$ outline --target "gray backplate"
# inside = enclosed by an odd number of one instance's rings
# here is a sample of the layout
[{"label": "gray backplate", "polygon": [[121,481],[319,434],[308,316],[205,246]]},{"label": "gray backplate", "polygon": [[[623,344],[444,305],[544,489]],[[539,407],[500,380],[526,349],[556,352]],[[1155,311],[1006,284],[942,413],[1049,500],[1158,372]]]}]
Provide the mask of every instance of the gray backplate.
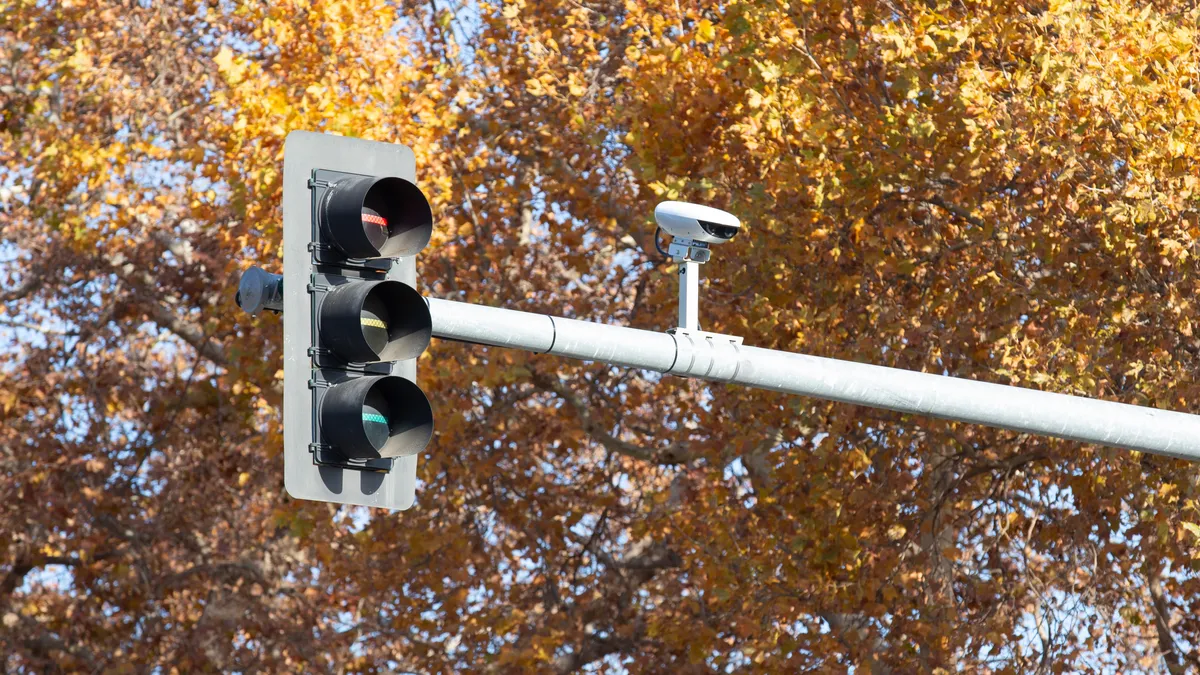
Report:
[{"label": "gray backplate", "polygon": [[[308,445],[314,442],[313,396],[308,387],[312,363],[308,351],[311,345],[310,298],[307,288],[312,276],[308,246],[311,235],[311,194],[307,184],[315,168],[379,176],[397,176],[415,183],[415,159],[412,150],[406,146],[295,130],[287,136],[285,148],[283,214],[284,246],[284,411],[285,487],[293,498],[405,510],[414,504],[417,456],[398,458],[389,473],[377,473],[315,465]],[[416,287],[415,259],[402,257],[387,276]],[[396,362],[392,372],[416,381],[416,361]]]}]

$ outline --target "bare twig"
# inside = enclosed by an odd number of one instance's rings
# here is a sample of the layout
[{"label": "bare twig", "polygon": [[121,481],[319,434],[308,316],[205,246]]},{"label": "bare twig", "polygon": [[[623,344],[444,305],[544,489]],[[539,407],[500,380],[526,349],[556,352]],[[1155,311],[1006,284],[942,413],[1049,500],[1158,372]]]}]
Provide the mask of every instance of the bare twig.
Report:
[{"label": "bare twig", "polygon": [[673,445],[662,448],[646,448],[617,438],[611,435],[594,419],[586,402],[571,390],[557,377],[536,372],[532,376],[533,383],[540,388],[554,393],[569,404],[580,418],[582,428],[598,442],[609,450],[632,458],[667,466],[687,463],[693,458],[694,452],[685,446]]}]

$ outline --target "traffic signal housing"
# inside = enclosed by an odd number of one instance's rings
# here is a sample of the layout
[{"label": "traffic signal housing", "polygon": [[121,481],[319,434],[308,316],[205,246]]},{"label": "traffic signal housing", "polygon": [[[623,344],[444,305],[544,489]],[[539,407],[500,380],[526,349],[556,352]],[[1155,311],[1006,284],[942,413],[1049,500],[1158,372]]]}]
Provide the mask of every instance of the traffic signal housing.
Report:
[{"label": "traffic signal housing", "polygon": [[429,344],[432,328],[428,306],[416,289],[415,255],[428,244],[432,231],[432,213],[426,197],[415,184],[415,158],[405,146],[296,130],[285,141],[283,201],[284,259],[284,441],[286,490],[295,498],[406,510],[414,501],[417,457],[433,437],[433,414],[428,399],[416,383],[416,360]]}]

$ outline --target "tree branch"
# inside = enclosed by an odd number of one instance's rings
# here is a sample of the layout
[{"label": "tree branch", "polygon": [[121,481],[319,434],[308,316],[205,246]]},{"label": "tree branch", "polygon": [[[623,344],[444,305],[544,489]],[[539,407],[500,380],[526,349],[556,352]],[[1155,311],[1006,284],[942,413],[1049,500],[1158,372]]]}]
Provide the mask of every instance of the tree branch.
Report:
[{"label": "tree branch", "polygon": [[0,317],[0,325],[29,330],[51,335],[69,336],[78,336],[79,332],[52,328],[30,322],[20,321],[4,317]]},{"label": "tree branch", "polygon": [[892,671],[891,667],[879,660],[878,655],[886,651],[888,647],[885,641],[877,635],[872,639],[865,618],[861,615],[857,615],[834,612],[824,612],[819,615],[830,627],[833,632],[848,649],[854,649],[850,637],[853,636],[855,642],[869,641],[866,660],[869,671],[872,675],[891,675]]},{"label": "tree branch", "polygon": [[[622,587],[615,600],[618,612],[604,611],[609,616],[621,615],[638,588],[648,582],[661,570],[681,567],[683,558],[666,543],[646,537],[633,546],[627,556],[621,560],[602,550],[593,536],[584,543],[584,549],[592,554],[605,565],[617,573],[622,581]],[[573,645],[572,653],[560,655],[553,660],[555,671],[564,675],[577,671],[590,664],[611,654],[628,651],[637,646],[644,632],[644,622],[636,618],[622,625],[631,629],[628,635],[618,635],[620,626],[614,626],[603,635],[594,631],[586,634],[578,645]]]},{"label": "tree branch", "polygon": [[42,286],[43,281],[40,275],[30,273],[25,275],[24,280],[15,288],[11,290],[0,292],[0,304],[4,304],[22,299],[31,294]]},{"label": "tree branch", "polygon": [[93,652],[87,646],[80,644],[70,644],[54,634],[44,631],[37,621],[29,617],[19,617],[23,631],[26,635],[36,631],[43,631],[40,635],[18,638],[19,643],[33,654],[36,660],[48,668],[47,672],[61,672],[62,667],[67,664],[62,663],[61,657],[57,658],[51,653],[60,652],[67,655],[76,661],[76,666],[80,663],[87,664],[96,669],[92,672],[99,672],[102,668],[96,667],[100,663]]},{"label": "tree branch", "polygon": [[1197,672],[1193,668],[1200,670],[1200,661],[1184,653],[1175,638],[1170,623],[1170,609],[1163,591],[1160,577],[1155,566],[1148,564],[1147,587],[1152,602],[1153,620],[1157,635],[1158,648],[1170,675],[1183,675],[1190,672]]},{"label": "tree branch", "polygon": [[[34,555],[32,556],[19,556],[13,564],[9,571],[0,582],[0,598],[6,598],[12,594],[30,572],[37,568],[49,565],[62,565],[74,568],[87,562],[80,558],[74,557],[43,555]],[[110,551],[91,556],[90,560],[97,561],[111,557],[116,554]]]},{"label": "tree branch", "polygon": [[531,381],[540,388],[554,393],[572,406],[580,419],[582,428],[600,444],[611,451],[636,459],[666,466],[683,464],[693,459],[694,453],[685,446],[671,445],[664,448],[647,448],[621,440],[606,432],[600,423],[593,418],[586,402],[555,376],[534,372]]},{"label": "tree branch", "polygon": [[175,312],[160,302],[150,300],[145,303],[148,312],[156,323],[170,330],[194,348],[200,355],[218,365],[223,367],[227,365],[228,359],[222,346],[212,341],[199,326],[181,319]]},{"label": "tree branch", "polygon": [[940,195],[934,195],[929,197],[918,199],[920,203],[936,206],[944,210],[978,228],[985,229],[985,223],[980,219],[970,213],[967,209],[948,203]]},{"label": "tree branch", "polygon": [[118,277],[128,285],[146,308],[147,312],[156,323],[174,333],[195,349],[199,355],[222,367],[228,367],[228,357],[222,346],[216,343],[198,326],[181,318],[174,310],[158,299],[153,290],[155,286],[154,279],[144,272],[138,277],[120,260],[107,260]]},{"label": "tree branch", "polygon": [[554,659],[554,668],[556,672],[565,675],[578,671],[587,665],[611,654],[625,651],[631,648],[637,643],[637,639],[628,637],[603,637],[593,633],[585,636],[581,646],[571,653],[558,656]]}]

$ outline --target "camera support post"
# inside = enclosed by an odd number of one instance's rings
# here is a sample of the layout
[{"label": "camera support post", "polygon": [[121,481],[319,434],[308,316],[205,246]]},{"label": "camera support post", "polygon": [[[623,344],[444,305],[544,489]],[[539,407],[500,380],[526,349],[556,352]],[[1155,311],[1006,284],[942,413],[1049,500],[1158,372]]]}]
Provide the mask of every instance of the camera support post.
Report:
[{"label": "camera support post", "polygon": [[678,326],[667,330],[667,333],[680,339],[733,345],[735,348],[743,343],[742,337],[706,332],[699,329],[699,293],[700,267],[711,258],[711,250],[707,243],[677,236],[668,247],[668,256],[679,265],[679,293]]},{"label": "camera support post", "polygon": [[669,244],[668,253],[672,261],[679,265],[679,293],[678,328],[690,331],[699,331],[698,320],[699,290],[700,265],[710,260],[711,252],[707,244],[683,238],[677,238]]}]

